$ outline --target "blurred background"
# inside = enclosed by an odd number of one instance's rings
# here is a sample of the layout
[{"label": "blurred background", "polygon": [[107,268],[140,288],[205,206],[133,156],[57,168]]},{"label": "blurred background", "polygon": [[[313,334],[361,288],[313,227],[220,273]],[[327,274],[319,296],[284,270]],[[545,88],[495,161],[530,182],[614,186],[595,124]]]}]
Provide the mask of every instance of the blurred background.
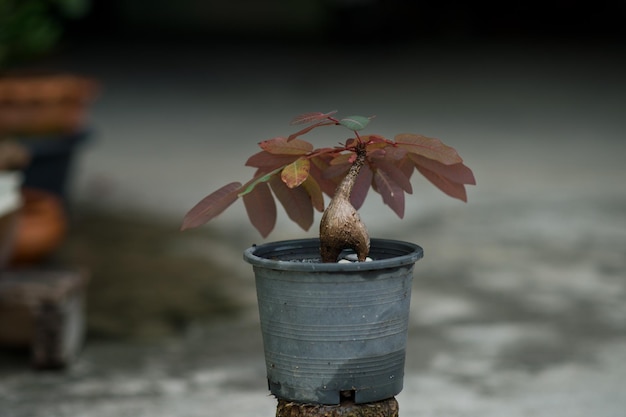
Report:
[{"label": "blurred background", "polygon": [[[401,221],[371,192],[361,214],[372,236],[409,240],[424,246],[426,257],[417,264],[406,393],[398,400],[408,413],[468,415],[576,415],[621,416],[625,405],[616,388],[626,380],[622,344],[626,333],[626,191],[625,187],[626,1],[567,2],[563,1],[488,2],[381,0],[254,0],[210,1],[68,0],[61,2],[0,0],[0,69],[9,75],[59,73],[87,79],[90,89],[80,102],[87,105],[69,136],[72,157],[62,185],[43,184],[61,196],[66,225],[52,250],[34,264],[38,268],[79,268],[87,273],[85,347],[66,373],[30,374],[25,356],[0,350],[0,401],[17,416],[203,415],[205,402],[233,416],[251,416],[261,408],[269,414],[275,405],[266,395],[252,271],[241,259],[243,249],[264,241],[249,224],[241,202],[201,229],[178,232],[183,216],[201,198],[230,181],[247,181],[253,172],[242,165],[261,140],[290,133],[289,120],[302,112],[338,110],[340,115],[376,115],[367,131],[389,137],[405,131],[439,138],[457,149],[476,176],[477,186],[468,188],[468,205],[448,198],[419,178]],[[301,231],[279,210],[279,224],[267,240],[315,236],[319,214],[311,231]],[[319,146],[330,146],[346,139],[315,133]],[[16,12],[19,4],[32,6],[31,14]],[[243,391],[249,401],[231,407]],[[24,32],[36,38],[16,42]],[[68,400],[62,405],[55,403],[59,394]]]}]

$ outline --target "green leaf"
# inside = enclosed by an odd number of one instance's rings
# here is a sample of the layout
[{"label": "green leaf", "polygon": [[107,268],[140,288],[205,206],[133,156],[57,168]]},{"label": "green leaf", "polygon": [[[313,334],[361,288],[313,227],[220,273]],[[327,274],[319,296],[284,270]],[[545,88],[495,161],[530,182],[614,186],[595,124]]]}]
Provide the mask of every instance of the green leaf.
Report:
[{"label": "green leaf", "polygon": [[357,116],[355,115],[339,120],[339,123],[343,126],[349,129],[354,131],[358,131],[363,129],[370,123],[370,118],[362,116]]},{"label": "green leaf", "polygon": [[245,189],[237,195],[241,197],[251,192],[258,184],[266,182],[270,180],[272,176],[276,175],[280,171],[285,167],[281,167],[278,168],[257,178],[253,179],[245,185]]},{"label": "green leaf", "polygon": [[310,161],[305,158],[301,158],[288,165],[282,170],[281,174],[281,178],[284,183],[290,188],[294,188],[299,186],[306,180],[309,175],[310,165]]}]

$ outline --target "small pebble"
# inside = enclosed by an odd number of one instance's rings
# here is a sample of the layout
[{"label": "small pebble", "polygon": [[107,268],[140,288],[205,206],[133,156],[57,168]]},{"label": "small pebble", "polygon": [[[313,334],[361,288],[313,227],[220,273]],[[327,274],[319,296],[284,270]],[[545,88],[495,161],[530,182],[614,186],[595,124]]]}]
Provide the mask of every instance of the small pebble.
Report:
[{"label": "small pebble", "polygon": [[[340,263],[344,263],[353,262],[357,262],[358,260],[358,256],[355,254],[348,254],[342,259],[337,262]],[[365,262],[369,262],[373,260],[369,257],[366,257],[366,258]]]}]

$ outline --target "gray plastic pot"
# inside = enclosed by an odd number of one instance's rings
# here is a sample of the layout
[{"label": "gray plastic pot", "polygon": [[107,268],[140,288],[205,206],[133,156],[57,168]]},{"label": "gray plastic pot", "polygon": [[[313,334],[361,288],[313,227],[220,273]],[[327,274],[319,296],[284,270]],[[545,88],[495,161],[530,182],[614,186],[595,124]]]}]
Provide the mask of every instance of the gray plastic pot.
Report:
[{"label": "gray plastic pot", "polygon": [[381,239],[372,239],[370,254],[372,262],[350,263],[319,263],[319,239],[303,239],[270,243],[249,248],[244,253],[244,258],[254,269],[269,388],[276,397],[297,402],[323,404],[339,404],[343,396],[349,396],[356,403],[369,403],[393,397],[402,391],[412,278],[414,263],[424,256],[422,248],[411,243]]}]

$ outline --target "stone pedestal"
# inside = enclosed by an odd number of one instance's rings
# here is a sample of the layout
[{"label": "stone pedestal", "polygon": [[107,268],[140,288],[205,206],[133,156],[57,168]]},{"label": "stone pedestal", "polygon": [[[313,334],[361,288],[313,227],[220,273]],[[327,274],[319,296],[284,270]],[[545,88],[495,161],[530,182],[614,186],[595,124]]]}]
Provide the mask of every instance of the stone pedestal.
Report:
[{"label": "stone pedestal", "polygon": [[373,403],[357,404],[351,401],[345,401],[338,405],[300,404],[279,399],[277,408],[276,417],[398,417],[398,403],[394,397],[389,399]]}]

